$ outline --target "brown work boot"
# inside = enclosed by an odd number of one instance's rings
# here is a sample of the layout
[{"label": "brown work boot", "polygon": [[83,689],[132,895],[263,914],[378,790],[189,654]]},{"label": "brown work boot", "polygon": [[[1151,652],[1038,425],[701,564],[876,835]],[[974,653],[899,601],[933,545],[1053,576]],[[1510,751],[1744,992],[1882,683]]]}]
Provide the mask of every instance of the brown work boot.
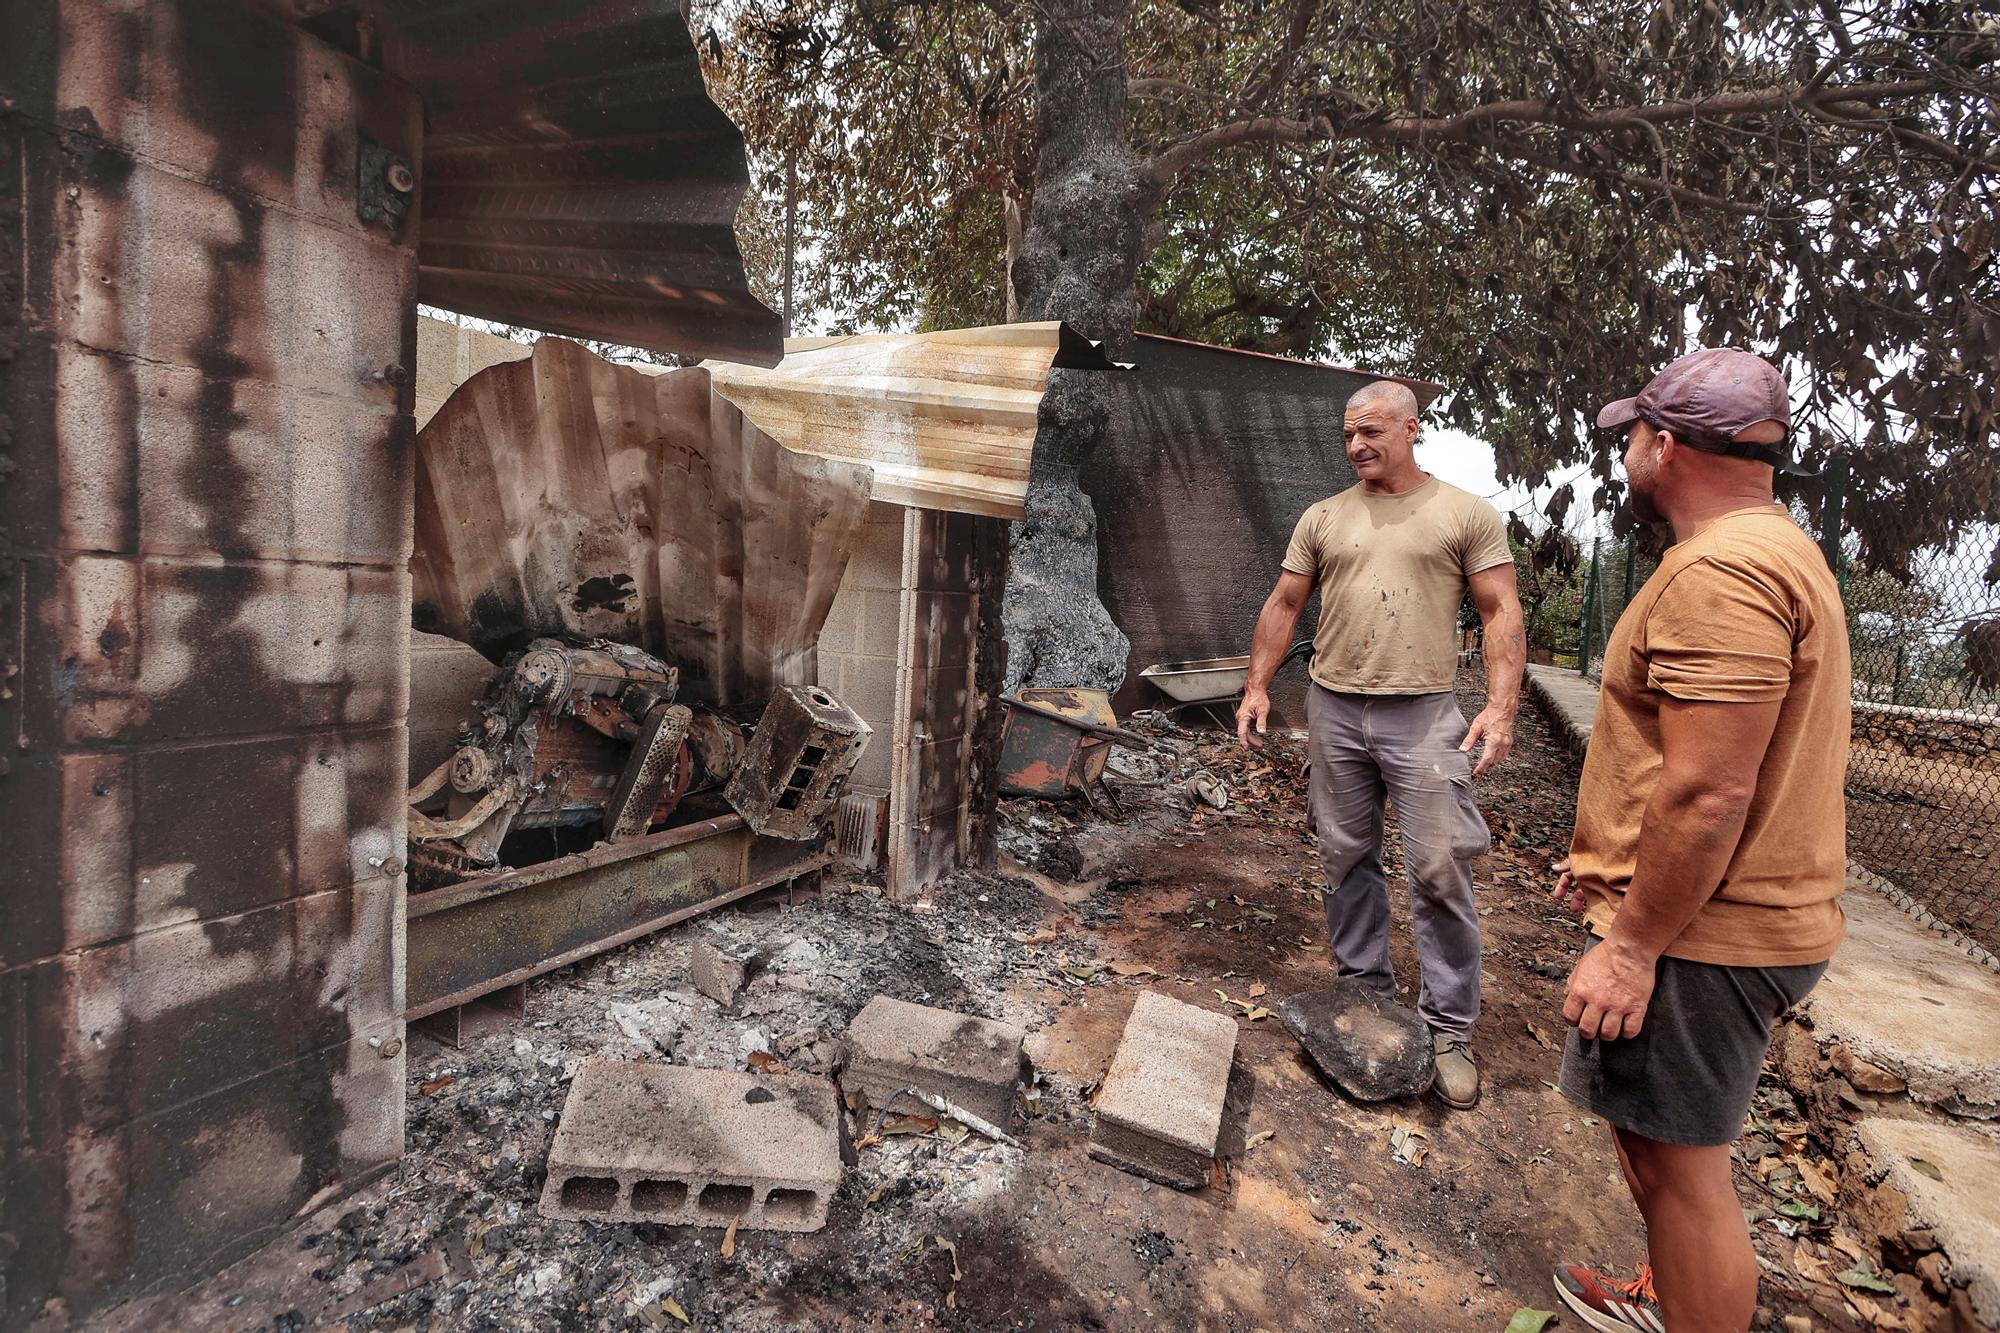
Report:
[{"label": "brown work boot", "polygon": [[1477,1104],[1480,1090],[1480,1075],[1467,1038],[1434,1031],[1434,1071],[1432,1087],[1447,1106],[1459,1110],[1469,1110]]}]

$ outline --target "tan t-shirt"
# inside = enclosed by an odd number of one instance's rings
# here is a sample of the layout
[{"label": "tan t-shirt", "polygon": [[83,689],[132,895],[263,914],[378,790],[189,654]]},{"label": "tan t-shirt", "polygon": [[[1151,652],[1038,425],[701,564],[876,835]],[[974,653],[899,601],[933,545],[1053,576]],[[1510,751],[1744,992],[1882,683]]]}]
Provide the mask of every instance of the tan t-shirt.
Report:
[{"label": "tan t-shirt", "polygon": [[1775,503],[1724,514],[1672,549],[1620,618],[1607,646],[1603,683],[1578,797],[1571,867],[1589,901],[1585,917],[1595,934],[1606,935],[1635,870],[1643,812],[1663,769],[1659,714],[1663,700],[1783,701],[1737,848],[1717,890],[1665,953],[1700,962],[1744,966],[1780,966],[1821,962],[1833,956],[1846,925],[1838,900],[1845,884],[1845,779],[1851,717],[1851,668],[1845,616],[1836,582],[1820,550]]},{"label": "tan t-shirt", "polygon": [[1297,523],[1282,568],[1316,579],[1321,603],[1310,674],[1324,688],[1347,693],[1400,695],[1442,692],[1455,687],[1457,616],[1471,575],[1513,559],[1499,514],[1483,500],[1431,477],[1412,490],[1394,495],[1371,494],[1357,485],[1309,507]]}]

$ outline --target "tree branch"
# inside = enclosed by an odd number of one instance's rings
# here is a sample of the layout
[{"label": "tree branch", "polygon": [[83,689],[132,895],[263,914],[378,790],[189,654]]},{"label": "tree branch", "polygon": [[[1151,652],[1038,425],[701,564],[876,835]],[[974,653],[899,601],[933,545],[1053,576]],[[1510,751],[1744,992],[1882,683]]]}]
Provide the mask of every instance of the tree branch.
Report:
[{"label": "tree branch", "polygon": [[1226,149],[1253,142],[1298,143],[1338,138],[1395,143],[1435,140],[1477,143],[1478,132],[1499,125],[1547,125],[1589,133],[1700,117],[1730,119],[1805,106],[1809,109],[1840,103],[1870,103],[1924,95],[1946,87],[1936,78],[1803,88],[1795,85],[1581,112],[1566,109],[1549,99],[1519,99],[1487,104],[1452,116],[1434,117],[1400,114],[1337,125],[1326,117],[1309,120],[1283,116],[1255,116],[1229,122],[1180,140],[1153,157],[1145,172],[1156,186],[1164,187],[1185,170]]}]

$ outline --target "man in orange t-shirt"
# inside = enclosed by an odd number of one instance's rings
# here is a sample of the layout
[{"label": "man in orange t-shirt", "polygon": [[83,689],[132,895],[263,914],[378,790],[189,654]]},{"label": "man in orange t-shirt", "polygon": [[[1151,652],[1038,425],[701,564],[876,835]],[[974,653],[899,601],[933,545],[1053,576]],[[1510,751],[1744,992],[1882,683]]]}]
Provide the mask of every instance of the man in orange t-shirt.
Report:
[{"label": "man in orange t-shirt", "polygon": [[1571,857],[1559,866],[1558,897],[1582,907],[1593,938],[1569,979],[1561,1092],[1610,1123],[1629,1185],[1646,1221],[1652,1269],[1619,1283],[1573,1265],[1555,1271],[1558,1293],[1596,1328],[1744,1330],[1754,1314],[1758,1266],[1732,1181],[1730,1145],[1744,1123],[1775,1020],[1816,984],[1844,933],[1844,783],[1851,713],[1849,644],[1838,586],[1821,552],[1773,498],[1774,468],[1788,469],[1789,388],[1774,367],[1745,351],[1706,348],[1673,362],[1636,396],[1603,408],[1598,425],[1627,430],[1625,462],[1635,511],[1671,523],[1676,543],[1619,620],[1607,647],[1601,695],[1580,785]]}]

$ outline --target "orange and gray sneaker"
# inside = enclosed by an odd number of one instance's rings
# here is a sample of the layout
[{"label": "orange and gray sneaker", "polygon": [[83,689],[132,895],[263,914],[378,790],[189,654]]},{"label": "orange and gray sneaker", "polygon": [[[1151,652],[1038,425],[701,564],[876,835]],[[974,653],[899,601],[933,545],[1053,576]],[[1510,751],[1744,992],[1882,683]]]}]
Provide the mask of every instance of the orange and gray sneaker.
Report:
[{"label": "orange and gray sneaker", "polygon": [[1665,1333],[1666,1326],[1654,1291],[1650,1266],[1642,1264],[1631,1282],[1612,1279],[1580,1266],[1558,1267],[1554,1273],[1554,1283],[1561,1298],[1586,1324],[1605,1333]]}]

